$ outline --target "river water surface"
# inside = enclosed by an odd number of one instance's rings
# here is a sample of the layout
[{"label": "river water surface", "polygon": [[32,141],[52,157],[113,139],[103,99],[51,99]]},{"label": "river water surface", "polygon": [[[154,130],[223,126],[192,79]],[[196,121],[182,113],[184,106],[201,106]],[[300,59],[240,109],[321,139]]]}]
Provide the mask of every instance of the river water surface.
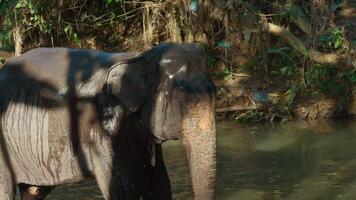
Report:
[{"label": "river water surface", "polygon": [[[217,164],[218,168],[217,193],[217,199],[228,200],[308,200],[356,199],[356,121],[332,122],[318,122],[291,122],[283,125],[257,124],[241,125],[234,122],[220,122],[217,126]],[[165,159],[172,183],[173,199],[193,199],[187,161],[185,152],[178,141],[169,141],[163,145]],[[99,191],[94,181],[86,181],[81,183],[68,186],[57,187],[47,198],[54,200],[97,200],[102,199]]]}]

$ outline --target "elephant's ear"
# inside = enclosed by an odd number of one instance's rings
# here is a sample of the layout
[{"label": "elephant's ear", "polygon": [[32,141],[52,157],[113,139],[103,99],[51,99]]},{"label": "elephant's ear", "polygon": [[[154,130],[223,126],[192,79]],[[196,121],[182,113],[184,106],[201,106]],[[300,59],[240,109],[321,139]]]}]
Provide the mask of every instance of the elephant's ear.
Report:
[{"label": "elephant's ear", "polygon": [[132,112],[137,111],[144,102],[147,95],[147,73],[144,65],[143,59],[136,59],[134,60],[130,60],[123,63],[119,63],[111,67],[108,72],[107,80],[106,84],[107,92],[120,100],[124,106]]}]

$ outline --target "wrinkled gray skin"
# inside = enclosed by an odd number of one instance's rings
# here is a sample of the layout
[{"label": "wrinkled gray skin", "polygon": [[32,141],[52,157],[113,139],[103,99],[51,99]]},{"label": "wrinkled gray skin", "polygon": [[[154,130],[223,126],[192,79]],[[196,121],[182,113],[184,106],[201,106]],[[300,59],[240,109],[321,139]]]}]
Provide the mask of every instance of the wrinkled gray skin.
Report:
[{"label": "wrinkled gray skin", "polygon": [[8,62],[0,74],[1,115],[0,154],[0,200],[13,199],[16,185],[20,185],[20,190],[25,194],[30,185],[38,186],[40,193],[32,199],[42,199],[50,190],[52,186],[75,182],[94,176],[105,199],[144,199],[170,199],[170,184],[162,157],[160,142],[171,139],[179,139],[186,149],[190,168],[195,199],[215,199],[215,150],[216,146],[214,113],[215,89],[213,84],[207,77],[205,59],[200,49],[194,45],[182,45],[164,44],[137,56],[125,53],[121,54],[84,50],[60,48],[48,49],[44,48],[32,50]]}]

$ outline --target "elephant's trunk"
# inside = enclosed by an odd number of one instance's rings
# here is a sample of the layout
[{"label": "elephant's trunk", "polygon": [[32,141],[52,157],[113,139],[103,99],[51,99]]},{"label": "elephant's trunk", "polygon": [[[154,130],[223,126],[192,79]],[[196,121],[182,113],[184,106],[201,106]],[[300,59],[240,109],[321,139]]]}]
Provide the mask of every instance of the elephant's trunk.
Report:
[{"label": "elephant's trunk", "polygon": [[182,134],[182,143],[185,147],[187,152],[190,169],[192,180],[194,194],[196,200],[208,200],[215,199],[216,164],[216,134],[215,130],[214,103],[210,96],[205,99],[201,99],[194,103],[188,105],[187,112],[183,119]]}]

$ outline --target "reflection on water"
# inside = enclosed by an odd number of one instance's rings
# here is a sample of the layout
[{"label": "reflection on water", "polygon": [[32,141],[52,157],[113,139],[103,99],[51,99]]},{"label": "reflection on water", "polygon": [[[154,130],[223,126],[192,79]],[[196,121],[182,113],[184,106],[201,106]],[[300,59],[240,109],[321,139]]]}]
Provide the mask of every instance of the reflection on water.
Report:
[{"label": "reflection on water", "polygon": [[[281,199],[292,200],[301,200],[356,199],[356,124],[353,120],[346,122],[294,122],[282,125],[259,124],[255,125],[240,125],[233,122],[223,122],[218,124],[218,166],[217,199],[234,200],[238,199],[245,200],[277,200]],[[192,193],[186,156],[179,142],[171,141],[164,144],[164,155],[172,182],[173,187],[174,199],[192,199]],[[88,200],[101,199],[99,192],[93,181],[87,181],[83,183],[57,188],[52,192],[48,199],[69,199]]]}]

